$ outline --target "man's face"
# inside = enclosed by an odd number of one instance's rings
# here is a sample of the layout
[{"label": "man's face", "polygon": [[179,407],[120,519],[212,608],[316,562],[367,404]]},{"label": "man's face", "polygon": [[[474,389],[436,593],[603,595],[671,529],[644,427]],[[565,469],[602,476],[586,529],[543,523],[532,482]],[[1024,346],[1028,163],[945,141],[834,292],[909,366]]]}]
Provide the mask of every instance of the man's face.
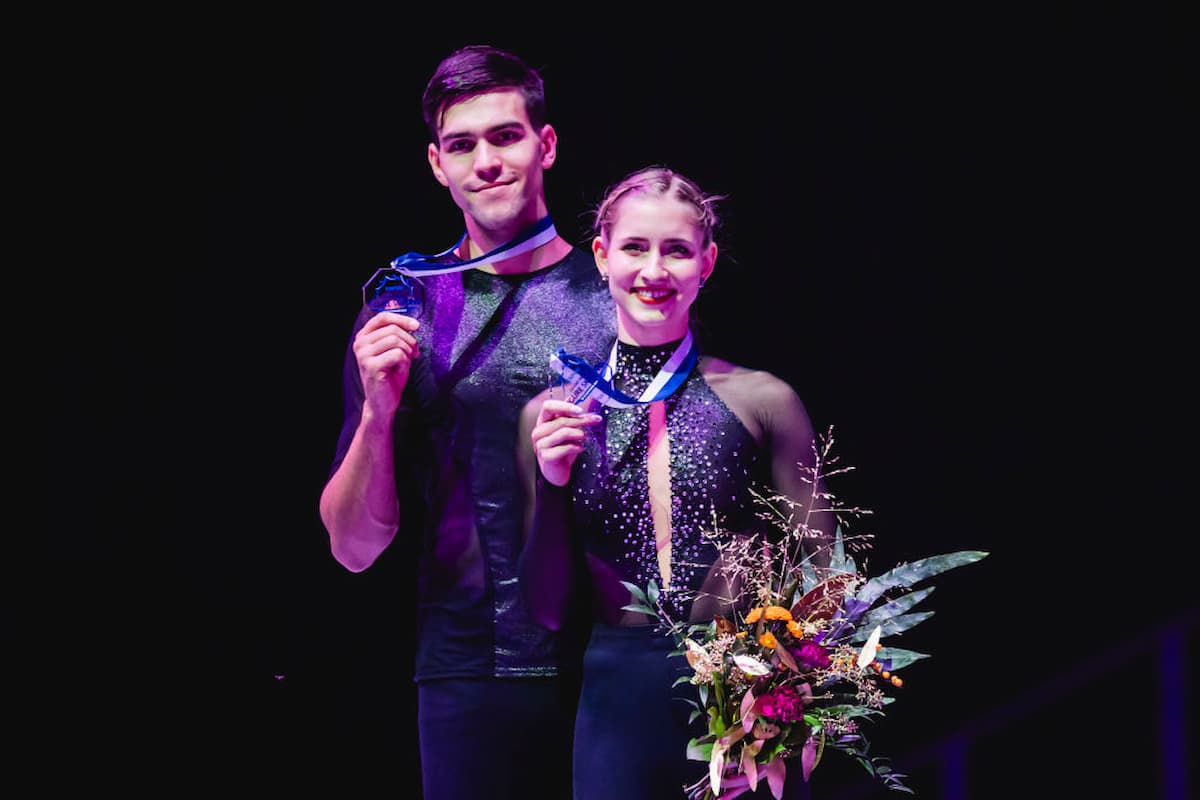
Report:
[{"label": "man's face", "polygon": [[448,188],[455,203],[483,229],[509,236],[545,215],[543,192],[543,170],[554,162],[555,136],[549,124],[539,131],[532,129],[520,91],[512,89],[488,92],[473,96],[449,106],[443,111],[438,144],[429,146],[428,157],[436,179]]}]

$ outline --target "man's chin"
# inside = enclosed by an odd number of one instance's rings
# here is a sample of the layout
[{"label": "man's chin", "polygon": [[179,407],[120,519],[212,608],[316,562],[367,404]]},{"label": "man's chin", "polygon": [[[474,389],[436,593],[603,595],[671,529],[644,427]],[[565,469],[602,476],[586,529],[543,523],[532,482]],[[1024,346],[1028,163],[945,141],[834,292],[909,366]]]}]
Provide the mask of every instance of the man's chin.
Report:
[{"label": "man's chin", "polygon": [[526,208],[518,202],[512,201],[501,203],[492,204],[474,207],[472,216],[479,225],[489,230],[504,230],[512,227],[519,221],[524,221]]}]

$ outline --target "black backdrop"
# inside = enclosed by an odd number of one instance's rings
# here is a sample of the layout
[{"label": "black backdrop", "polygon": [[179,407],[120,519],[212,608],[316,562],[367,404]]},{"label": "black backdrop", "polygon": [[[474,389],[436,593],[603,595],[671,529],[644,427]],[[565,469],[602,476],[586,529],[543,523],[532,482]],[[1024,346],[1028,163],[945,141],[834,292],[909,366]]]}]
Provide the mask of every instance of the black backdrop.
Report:
[{"label": "black backdrop", "polygon": [[[719,269],[701,297],[707,340],[719,355],[774,371],[795,385],[819,428],[833,426],[842,463],[856,467],[834,487],[845,502],[874,510],[859,531],[875,535],[870,571],[952,549],[990,550],[987,560],[940,577],[926,607],[937,612],[903,643],[933,656],[907,669],[905,690],[871,738],[927,799],[946,791],[930,751],[963,730],[977,730],[967,780],[970,797],[1153,794],[1160,778],[1154,649],[1096,678],[1088,670],[1196,606],[1182,559],[1195,527],[1184,517],[1185,389],[1192,359],[1183,339],[1190,302],[1172,283],[1195,256],[1178,232],[1195,218],[1190,116],[1195,84],[1180,25],[1145,12],[1118,18],[1065,7],[1025,15],[893,8],[785,23],[773,13],[652,19],[601,7],[581,22],[549,18],[529,31],[435,8],[436,22],[345,10],[229,18],[199,56],[188,134],[204,170],[203,265],[179,277],[190,313],[154,334],[181,346],[187,368],[171,371],[172,395],[122,346],[145,329],[119,326],[95,383],[125,374],[139,391],[118,424],[95,409],[97,448],[119,447],[129,428],[149,428],[158,458],[103,499],[112,515],[149,518],[168,546],[152,560],[131,533],[75,551],[80,574],[112,591],[87,562],[108,555],[172,602],[161,606],[117,588],[118,605],[179,645],[128,668],[154,695],[157,724],[192,780],[242,772],[242,783],[305,785],[336,775],[345,797],[418,796],[410,654],[413,557],[399,545],[359,576],[334,564],[315,508],[340,423],[340,366],[363,281],[399,251],[442,249],[462,231],[459,215],[426,166],[418,96],[438,59],[457,45],[482,41],[511,48],[543,70],[561,155],[546,179],[556,224],[569,238],[584,242],[585,215],[605,186],[640,165],[666,163],[727,196]],[[856,796],[860,772],[831,753],[814,777],[819,797]],[[149,495],[170,501],[159,517],[147,513]],[[85,610],[77,630],[102,639]]]}]

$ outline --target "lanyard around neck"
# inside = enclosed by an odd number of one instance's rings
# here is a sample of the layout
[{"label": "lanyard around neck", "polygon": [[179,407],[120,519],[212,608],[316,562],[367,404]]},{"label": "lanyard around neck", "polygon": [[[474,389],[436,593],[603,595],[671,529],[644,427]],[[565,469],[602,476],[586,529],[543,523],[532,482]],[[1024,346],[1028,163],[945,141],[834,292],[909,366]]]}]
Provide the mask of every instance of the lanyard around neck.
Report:
[{"label": "lanyard around neck", "polygon": [[427,254],[408,252],[392,260],[391,268],[407,275],[415,276],[432,275],[462,271],[495,263],[530,251],[554,239],[557,233],[551,218],[548,214],[516,238],[476,258],[464,260],[458,259],[457,252],[467,236],[466,231],[453,246],[439,253]]},{"label": "lanyard around neck", "polygon": [[[674,393],[690,374],[698,359],[698,351],[690,328],[686,335],[652,381],[638,398],[632,398],[614,387],[611,382],[583,359],[567,352],[561,348],[550,357],[550,367],[567,382],[582,381],[591,388],[578,399],[593,396],[603,405],[615,408],[624,408],[664,399]],[[615,376],[618,344],[615,340],[604,372],[610,376]]]}]

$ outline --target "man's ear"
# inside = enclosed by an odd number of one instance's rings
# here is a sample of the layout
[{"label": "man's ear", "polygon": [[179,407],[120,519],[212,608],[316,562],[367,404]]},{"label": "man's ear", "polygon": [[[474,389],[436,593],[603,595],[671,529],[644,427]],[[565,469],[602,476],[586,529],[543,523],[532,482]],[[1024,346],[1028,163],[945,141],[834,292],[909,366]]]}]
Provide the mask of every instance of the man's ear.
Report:
[{"label": "man's ear", "polygon": [[554,128],[550,124],[546,124],[542,128],[540,135],[540,139],[543,151],[542,156],[542,168],[547,169],[553,166],[557,157],[557,134]]},{"label": "man's ear", "polygon": [[448,180],[440,165],[440,152],[436,144],[430,142],[427,147],[427,158],[434,176],[437,181],[444,187],[448,187]]}]

